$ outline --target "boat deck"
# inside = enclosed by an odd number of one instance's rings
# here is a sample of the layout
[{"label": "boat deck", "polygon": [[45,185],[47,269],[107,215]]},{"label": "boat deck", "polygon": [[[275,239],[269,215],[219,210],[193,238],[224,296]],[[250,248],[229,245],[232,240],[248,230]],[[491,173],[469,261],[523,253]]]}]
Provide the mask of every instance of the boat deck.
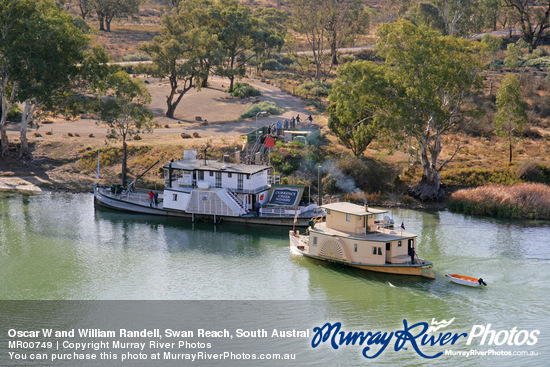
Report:
[{"label": "boat deck", "polygon": [[357,239],[366,241],[387,242],[398,240],[402,240],[414,237],[414,235],[410,233],[404,231],[393,229],[389,229],[380,227],[377,231],[371,232],[367,232],[363,234],[352,234],[345,232],[326,227],[326,223],[319,223],[310,231],[314,232],[318,232],[333,236]]}]

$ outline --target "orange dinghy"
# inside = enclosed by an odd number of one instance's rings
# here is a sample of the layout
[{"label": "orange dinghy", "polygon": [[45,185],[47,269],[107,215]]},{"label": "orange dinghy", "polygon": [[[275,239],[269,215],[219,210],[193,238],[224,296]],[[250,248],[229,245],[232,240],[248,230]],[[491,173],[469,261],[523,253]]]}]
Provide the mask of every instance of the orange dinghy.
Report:
[{"label": "orange dinghy", "polygon": [[452,282],[462,285],[473,287],[479,287],[488,286],[482,278],[477,279],[472,277],[471,277],[455,274],[446,274],[447,278],[448,276]]}]

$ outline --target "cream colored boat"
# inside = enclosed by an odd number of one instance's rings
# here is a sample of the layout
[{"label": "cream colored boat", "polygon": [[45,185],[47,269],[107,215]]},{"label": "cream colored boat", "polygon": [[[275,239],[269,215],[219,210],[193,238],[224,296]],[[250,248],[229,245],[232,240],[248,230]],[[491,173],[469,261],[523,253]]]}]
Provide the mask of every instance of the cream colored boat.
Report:
[{"label": "cream colored boat", "polygon": [[339,263],[371,271],[404,275],[413,275],[436,279],[432,271],[433,264],[416,256],[417,241],[416,236],[399,229],[389,228],[384,221],[380,222],[375,221],[375,216],[383,214],[388,211],[342,202],[322,205],[326,212],[326,222],[312,222],[305,235],[294,231],[289,232],[291,251],[316,259]]}]

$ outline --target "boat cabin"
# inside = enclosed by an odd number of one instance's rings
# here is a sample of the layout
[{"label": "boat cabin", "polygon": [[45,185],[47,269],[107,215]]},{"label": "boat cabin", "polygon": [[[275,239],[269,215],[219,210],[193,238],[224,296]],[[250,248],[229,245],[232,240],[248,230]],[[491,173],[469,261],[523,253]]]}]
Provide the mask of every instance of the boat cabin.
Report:
[{"label": "boat cabin", "polygon": [[354,262],[381,265],[411,262],[411,256],[416,240],[416,236],[397,229],[387,228],[388,218],[381,220],[376,219],[388,211],[349,203],[340,202],[323,205],[326,213],[326,222],[310,228],[309,252],[314,255],[326,258],[332,258],[346,262]]},{"label": "boat cabin", "polygon": [[183,160],[172,162],[164,166],[165,187],[163,198],[164,208],[185,211],[189,213],[232,216],[241,216],[249,213],[256,214],[294,216],[296,212],[303,213],[317,206],[309,202],[309,194],[307,204],[304,199],[306,192],[304,186],[279,185],[272,184],[278,179],[271,174],[272,167],[262,165],[251,165],[202,159],[197,159],[195,151],[186,151]]}]

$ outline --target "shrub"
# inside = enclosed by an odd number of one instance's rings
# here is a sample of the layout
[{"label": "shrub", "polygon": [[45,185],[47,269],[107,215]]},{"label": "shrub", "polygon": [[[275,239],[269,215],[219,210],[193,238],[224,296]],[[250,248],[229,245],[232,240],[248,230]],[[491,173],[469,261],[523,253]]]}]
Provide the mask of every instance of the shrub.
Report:
[{"label": "shrub", "polygon": [[272,59],[267,59],[263,64],[263,68],[264,70],[273,71],[280,71],[284,69],[286,67],[277,61],[278,60]]},{"label": "shrub", "polygon": [[152,58],[148,55],[144,54],[131,54],[123,57],[122,60],[124,62],[131,62],[146,61],[150,61],[151,59]]},{"label": "shrub", "polygon": [[550,57],[546,56],[544,57],[539,57],[528,60],[525,64],[526,66],[530,67],[543,68],[550,67]]},{"label": "shrub", "polygon": [[550,168],[546,164],[542,162],[525,161],[517,168],[517,174],[519,178],[525,181],[529,182],[550,183]]},{"label": "shrub", "polygon": [[257,96],[261,95],[261,92],[247,83],[242,83],[236,82],[232,91],[231,95],[238,98],[244,98],[253,96]]},{"label": "shrub", "polygon": [[80,16],[75,16],[77,17],[73,18],[73,24],[84,34],[89,34],[91,30],[91,28],[85,20]]},{"label": "shrub", "polygon": [[281,114],[284,110],[284,108],[277,106],[274,102],[266,101],[262,101],[262,102],[255,104],[244,113],[240,117],[240,119],[251,118],[255,117],[259,112],[266,111],[268,115],[272,115]]},{"label": "shrub", "polygon": [[296,94],[302,97],[327,97],[329,94],[332,87],[332,84],[328,82],[316,81],[307,81],[299,86],[296,90]]},{"label": "shrub", "polygon": [[337,166],[342,172],[353,180],[355,184],[355,186],[365,192],[370,192],[381,191],[387,188],[388,183],[393,181],[395,174],[384,167],[379,162],[363,157],[354,157],[350,155],[346,155],[338,162]]},{"label": "shrub", "polygon": [[357,57],[353,54],[343,54],[339,56],[339,63],[342,64],[343,64],[357,60]]}]

